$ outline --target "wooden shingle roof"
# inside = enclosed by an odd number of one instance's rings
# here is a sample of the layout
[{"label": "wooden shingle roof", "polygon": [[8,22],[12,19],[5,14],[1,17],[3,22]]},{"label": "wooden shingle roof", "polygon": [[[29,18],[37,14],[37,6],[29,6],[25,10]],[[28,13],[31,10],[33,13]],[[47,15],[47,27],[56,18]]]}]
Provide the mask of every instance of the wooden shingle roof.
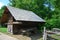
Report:
[{"label": "wooden shingle roof", "polygon": [[14,18],[16,20],[21,21],[19,20],[24,21],[30,21],[41,22],[45,22],[45,20],[44,20],[40,17],[35,14],[34,12],[21,9],[15,8],[16,7],[7,6],[7,8],[10,12]]}]

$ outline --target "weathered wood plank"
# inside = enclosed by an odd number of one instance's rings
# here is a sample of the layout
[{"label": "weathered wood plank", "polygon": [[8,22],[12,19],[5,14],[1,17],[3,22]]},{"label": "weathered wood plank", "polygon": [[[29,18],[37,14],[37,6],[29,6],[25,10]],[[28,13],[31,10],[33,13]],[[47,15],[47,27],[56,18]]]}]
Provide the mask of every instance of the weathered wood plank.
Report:
[{"label": "weathered wood plank", "polygon": [[22,24],[22,22],[13,22],[11,23],[4,23],[7,24]]},{"label": "weathered wood plank", "polygon": [[7,25],[8,32],[12,34],[13,34],[13,25]]}]

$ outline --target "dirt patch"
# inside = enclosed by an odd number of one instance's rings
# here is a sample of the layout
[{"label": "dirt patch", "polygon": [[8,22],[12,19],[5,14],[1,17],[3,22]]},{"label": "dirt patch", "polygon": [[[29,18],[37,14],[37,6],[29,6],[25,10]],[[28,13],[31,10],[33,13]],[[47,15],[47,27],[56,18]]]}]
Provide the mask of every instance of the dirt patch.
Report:
[{"label": "dirt patch", "polygon": [[0,36],[0,40],[18,40],[18,39],[7,35],[2,33],[0,33],[1,35]]}]

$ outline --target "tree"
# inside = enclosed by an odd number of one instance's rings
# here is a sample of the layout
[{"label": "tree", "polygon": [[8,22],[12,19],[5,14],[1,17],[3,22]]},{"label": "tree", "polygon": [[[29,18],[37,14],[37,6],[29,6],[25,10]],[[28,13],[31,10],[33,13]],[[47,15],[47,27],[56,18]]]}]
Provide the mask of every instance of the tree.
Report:
[{"label": "tree", "polygon": [[4,5],[0,10],[0,19],[4,11],[5,7]]},{"label": "tree", "polygon": [[59,22],[60,18],[60,0],[50,0],[49,2],[53,5],[55,9],[53,13],[52,18],[47,20],[46,27],[51,29],[54,28],[60,28],[60,20]]}]

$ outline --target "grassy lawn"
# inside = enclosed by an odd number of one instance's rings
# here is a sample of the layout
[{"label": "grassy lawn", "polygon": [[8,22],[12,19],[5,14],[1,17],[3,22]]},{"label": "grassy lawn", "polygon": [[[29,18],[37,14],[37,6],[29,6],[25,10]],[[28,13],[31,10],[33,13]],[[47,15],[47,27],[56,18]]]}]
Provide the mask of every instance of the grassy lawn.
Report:
[{"label": "grassy lawn", "polygon": [[0,32],[7,33],[7,28],[3,27],[0,27]]},{"label": "grassy lawn", "polygon": [[[54,34],[50,36],[52,37],[50,38],[54,38],[54,40],[60,40],[60,34],[58,35],[59,34]],[[42,38],[39,39],[42,40],[43,40],[43,36]]]},{"label": "grassy lawn", "polygon": [[57,40],[60,40],[60,35],[55,34],[51,36],[53,38]]}]

